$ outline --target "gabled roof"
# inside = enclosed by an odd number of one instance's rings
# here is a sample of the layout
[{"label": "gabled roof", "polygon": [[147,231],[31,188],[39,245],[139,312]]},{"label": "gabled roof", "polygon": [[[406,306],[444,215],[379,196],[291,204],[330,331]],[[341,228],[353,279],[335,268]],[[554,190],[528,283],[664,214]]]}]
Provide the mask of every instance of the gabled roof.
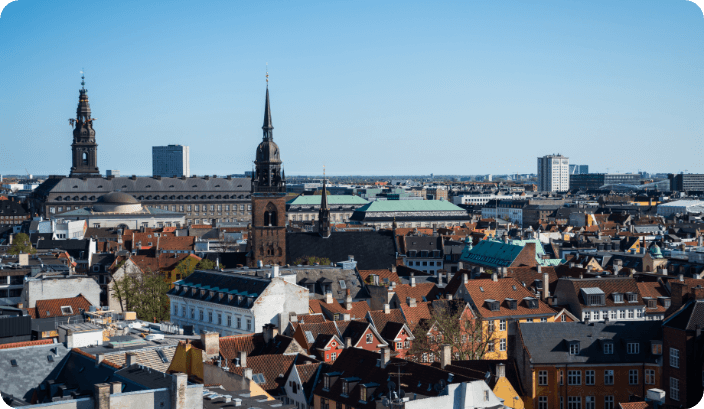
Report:
[{"label": "gabled roof", "polygon": [[[521,339],[534,365],[542,364],[587,363],[656,363],[660,356],[652,354],[651,341],[662,340],[662,330],[660,321],[616,321],[614,322],[595,322],[587,324],[582,322],[546,323],[519,323],[519,333],[517,338]],[[567,341],[579,342],[580,348],[579,355],[570,355]],[[602,344],[605,340],[613,342],[613,354],[604,354]],[[627,354],[627,343],[636,343],[640,345],[638,354]]]},{"label": "gabled roof", "polygon": [[[275,395],[279,395],[278,389],[283,386],[286,379],[285,374],[290,370],[291,366],[297,363],[314,362],[311,359],[299,354],[295,355],[291,355],[272,354],[270,355],[261,355],[247,358],[247,368],[251,368],[256,379],[260,373],[263,377],[263,384],[254,379],[266,392]],[[231,365],[228,371],[244,377],[244,368]]]},{"label": "gabled roof", "polygon": [[297,233],[287,232],[286,237],[286,263],[291,264],[299,258],[309,256],[324,257],[330,259],[332,263],[348,260],[348,256],[352,255],[357,263],[357,269],[384,269],[396,264],[396,251],[393,233],[388,231],[336,232],[327,238],[323,238],[317,233]]},{"label": "gabled roof", "polygon": [[[490,388],[494,388],[498,379],[497,376],[497,365],[501,363],[505,365],[505,374],[506,378],[511,384],[519,396],[524,396],[524,390],[521,382],[520,375],[515,359],[507,359],[505,360],[452,360],[450,365],[446,366],[445,370],[466,376],[472,379],[478,379],[485,380]],[[440,362],[436,362],[431,365],[438,367]],[[486,374],[489,373],[491,374],[487,381]]]},{"label": "gabled roof", "polygon": [[663,326],[665,326],[686,331],[694,331],[698,328],[704,328],[704,300],[691,300],[663,322]]},{"label": "gabled roof", "polygon": [[[645,304],[639,295],[637,302],[630,302],[626,299],[625,294],[630,293],[640,294],[636,281],[631,277],[610,277],[608,278],[560,279],[557,286],[558,291],[571,291],[576,295],[582,307],[589,307],[582,294],[582,289],[593,288],[599,288],[606,295],[605,300],[605,306],[609,307],[618,306],[641,306]],[[615,293],[623,294],[624,302],[615,303],[613,295]]]},{"label": "gabled roof", "polygon": [[400,284],[394,287],[395,294],[399,299],[400,304],[407,302],[407,298],[414,298],[418,302],[424,302],[438,299],[441,293],[435,283],[419,283],[414,286],[407,284]]},{"label": "gabled roof", "polygon": [[[29,308],[28,311],[33,318],[48,318],[79,315],[83,311],[88,311],[90,306],[93,306],[81,293],[77,297],[45,300],[38,300],[36,303],[35,308]],[[66,312],[62,311],[62,307],[70,307],[70,313],[67,308]]]},{"label": "gabled roof", "polygon": [[401,280],[397,273],[393,272],[388,269],[378,269],[374,270],[359,270],[359,274],[362,280],[367,284],[372,284],[370,275],[375,275],[379,276],[379,284],[382,285],[389,284],[392,282],[396,282],[397,284],[401,284]]},{"label": "gabled roof", "polygon": [[407,324],[412,332],[420,322],[424,319],[430,319],[432,316],[432,311],[431,301],[426,302],[421,302],[417,303],[415,307],[411,307],[407,304],[403,303],[401,305],[401,310]]},{"label": "gabled roof", "polygon": [[376,331],[380,333],[385,332],[386,326],[390,323],[405,323],[405,319],[401,310],[399,309],[391,309],[387,315],[384,311],[372,311],[368,312],[366,317],[367,321],[371,323],[375,327]]},{"label": "gabled roof", "polygon": [[300,332],[306,341],[306,345],[301,345],[305,350],[310,350],[313,345],[320,334],[327,335],[332,335],[341,336],[334,321],[328,321],[321,323],[316,323],[298,324],[295,329],[294,336]]},{"label": "gabled roof", "polygon": [[[531,316],[544,315],[548,316],[557,314],[555,310],[533,295],[528,289],[524,287],[514,278],[502,278],[495,281],[491,279],[483,279],[471,280],[464,286],[469,295],[474,308],[482,318],[510,316]],[[534,309],[529,308],[523,300],[528,297],[537,299],[538,308]],[[499,311],[492,311],[487,304],[487,300],[494,300],[499,302]],[[507,299],[516,300],[517,305],[515,310],[508,308]]]},{"label": "gabled roof", "polygon": [[654,309],[648,308],[647,303],[646,305],[645,314],[659,313],[665,313],[669,308],[664,307],[658,298],[659,297],[670,297],[670,294],[666,287],[659,282],[638,282],[636,284],[640,293],[641,298],[645,298],[648,297],[656,300],[657,307]]},{"label": "gabled roof", "polygon": [[220,355],[229,361],[232,361],[238,357],[238,353],[242,351],[246,352],[248,356],[254,356],[272,354],[285,354],[293,342],[297,344],[293,338],[278,334],[273,337],[269,342],[265,342],[263,333],[253,333],[251,334],[226,336],[219,339],[219,345]]}]

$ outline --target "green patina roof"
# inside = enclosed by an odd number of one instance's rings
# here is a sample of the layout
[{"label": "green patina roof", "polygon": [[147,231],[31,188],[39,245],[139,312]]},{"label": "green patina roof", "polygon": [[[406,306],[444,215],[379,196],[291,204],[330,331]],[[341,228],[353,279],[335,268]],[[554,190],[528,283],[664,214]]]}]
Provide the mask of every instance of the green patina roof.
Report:
[{"label": "green patina roof", "polygon": [[540,257],[545,254],[542,245],[538,239],[519,240],[509,240],[508,244],[498,240],[487,239],[489,240],[482,240],[467,253],[463,252],[461,259],[463,261],[470,261],[479,264],[484,264],[488,266],[509,266],[527,243],[536,243],[536,259],[539,265],[546,266],[555,266],[561,263],[562,259],[549,259],[545,260]]},{"label": "green patina roof", "polygon": [[362,212],[403,212],[426,211],[464,211],[463,209],[447,201],[435,200],[386,200],[384,201],[374,201],[356,210]]},{"label": "green patina roof", "polygon": [[[333,195],[327,194],[327,200],[329,205],[361,204],[367,204],[368,201],[358,196],[352,195]],[[307,196],[299,196],[292,200],[286,203],[290,205],[320,205],[322,196],[320,195],[311,195]]]}]

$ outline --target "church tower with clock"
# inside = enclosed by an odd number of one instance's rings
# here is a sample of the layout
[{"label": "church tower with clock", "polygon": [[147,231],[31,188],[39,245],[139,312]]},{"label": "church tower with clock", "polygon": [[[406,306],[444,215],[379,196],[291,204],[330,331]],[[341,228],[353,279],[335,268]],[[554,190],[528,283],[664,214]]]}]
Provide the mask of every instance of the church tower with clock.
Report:
[{"label": "church tower with clock", "polygon": [[250,235],[249,265],[255,267],[261,261],[263,265],[284,265],[286,257],[286,189],[284,173],[278,145],[273,140],[273,129],[271,117],[268,84],[267,85],[263,128],[263,141],[257,146],[255,165],[255,170],[252,176],[252,225]]},{"label": "church tower with clock", "polygon": [[79,92],[79,100],[76,119],[69,119],[70,124],[75,127],[73,131],[72,156],[72,165],[70,173],[70,177],[101,177],[97,164],[97,144],[95,141],[95,132],[93,128],[93,124],[94,118],[91,118],[91,111],[85,86],[84,76],[82,76],[81,89]]}]

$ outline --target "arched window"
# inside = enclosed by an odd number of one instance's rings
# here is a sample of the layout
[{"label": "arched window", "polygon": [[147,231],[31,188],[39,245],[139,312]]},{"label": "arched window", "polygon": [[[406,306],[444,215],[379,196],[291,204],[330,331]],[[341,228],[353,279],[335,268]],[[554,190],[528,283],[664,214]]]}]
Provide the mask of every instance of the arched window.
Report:
[{"label": "arched window", "polygon": [[277,226],[277,211],[275,206],[271,203],[269,203],[266,207],[264,215],[264,226]]},{"label": "arched window", "polygon": [[83,152],[82,157],[82,161],[83,165],[88,165],[88,159],[87,152]]}]

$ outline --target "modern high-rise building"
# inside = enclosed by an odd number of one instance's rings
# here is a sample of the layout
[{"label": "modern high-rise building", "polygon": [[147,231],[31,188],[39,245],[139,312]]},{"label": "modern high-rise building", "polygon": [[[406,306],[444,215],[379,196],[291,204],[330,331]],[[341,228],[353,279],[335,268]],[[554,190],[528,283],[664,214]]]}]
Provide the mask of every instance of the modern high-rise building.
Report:
[{"label": "modern high-rise building", "polygon": [[153,146],[153,176],[170,177],[190,176],[189,151],[189,146],[173,145],[166,146]]},{"label": "modern high-rise building", "polygon": [[641,174],[613,174],[595,173],[591,174],[586,174],[570,175],[570,190],[597,190],[602,188],[609,189],[612,187],[606,185],[638,185],[641,180]]},{"label": "modern high-rise building", "polygon": [[704,174],[682,174],[669,174],[668,178],[670,182],[670,190],[673,191],[687,192],[692,191],[704,191]]},{"label": "modern high-rise building", "polygon": [[549,155],[537,158],[538,176],[538,191],[561,192],[569,191],[569,158],[559,155]]},{"label": "modern high-rise building", "polygon": [[589,165],[569,165],[569,171],[570,175],[586,174],[589,173],[588,166]]}]

